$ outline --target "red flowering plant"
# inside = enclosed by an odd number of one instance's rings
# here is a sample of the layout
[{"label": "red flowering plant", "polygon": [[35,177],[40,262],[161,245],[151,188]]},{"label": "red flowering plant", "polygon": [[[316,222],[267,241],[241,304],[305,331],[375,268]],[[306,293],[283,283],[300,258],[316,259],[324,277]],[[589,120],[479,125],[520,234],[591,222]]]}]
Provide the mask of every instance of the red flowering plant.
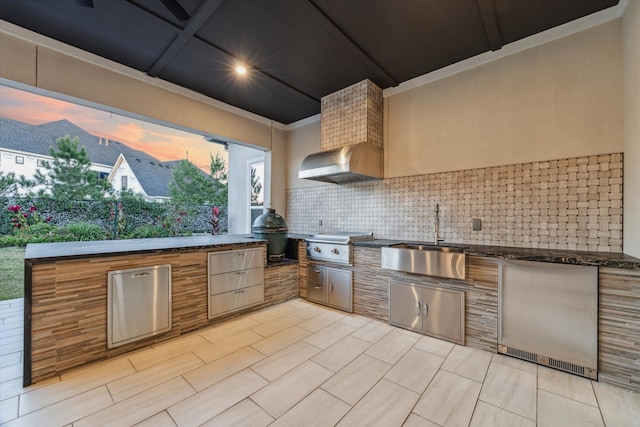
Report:
[{"label": "red flowering plant", "polygon": [[35,206],[31,206],[26,212],[21,205],[12,205],[6,208],[7,210],[12,212],[12,217],[10,221],[14,232],[23,230],[33,225],[51,222],[52,217],[48,216],[44,219],[37,213],[37,209]]},{"label": "red flowering plant", "polygon": [[216,235],[220,234],[220,223],[219,216],[220,212],[219,207],[215,206],[212,209],[212,217],[210,221],[210,223],[212,226],[212,235]]}]

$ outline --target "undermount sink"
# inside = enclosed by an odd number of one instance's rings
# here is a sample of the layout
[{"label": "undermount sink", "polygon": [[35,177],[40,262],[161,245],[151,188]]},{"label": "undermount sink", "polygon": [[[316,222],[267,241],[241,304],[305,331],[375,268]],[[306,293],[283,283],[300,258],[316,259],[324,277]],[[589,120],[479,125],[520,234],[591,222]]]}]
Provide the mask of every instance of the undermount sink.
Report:
[{"label": "undermount sink", "polygon": [[391,248],[408,249],[422,251],[437,251],[444,252],[463,253],[465,248],[461,247],[456,247],[443,245],[425,244],[418,244],[400,243],[398,244],[390,245]]},{"label": "undermount sink", "polygon": [[399,243],[382,248],[382,258],[381,267],[387,269],[417,274],[457,279],[465,279],[466,275],[466,255],[463,247],[420,244]]}]

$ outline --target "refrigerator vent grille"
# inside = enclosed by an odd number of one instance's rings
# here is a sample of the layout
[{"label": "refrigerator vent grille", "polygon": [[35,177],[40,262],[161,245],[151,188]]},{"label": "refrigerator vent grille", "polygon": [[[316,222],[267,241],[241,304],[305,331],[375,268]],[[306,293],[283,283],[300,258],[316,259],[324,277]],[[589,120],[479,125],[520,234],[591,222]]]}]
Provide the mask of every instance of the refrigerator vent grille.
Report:
[{"label": "refrigerator vent grille", "polygon": [[498,352],[539,364],[585,377],[597,380],[597,371],[589,368],[545,356],[511,347],[503,345],[498,345]]},{"label": "refrigerator vent grille", "polygon": [[511,347],[507,347],[507,354],[515,357],[530,361],[536,363],[538,362],[538,356],[537,354],[518,349]]}]

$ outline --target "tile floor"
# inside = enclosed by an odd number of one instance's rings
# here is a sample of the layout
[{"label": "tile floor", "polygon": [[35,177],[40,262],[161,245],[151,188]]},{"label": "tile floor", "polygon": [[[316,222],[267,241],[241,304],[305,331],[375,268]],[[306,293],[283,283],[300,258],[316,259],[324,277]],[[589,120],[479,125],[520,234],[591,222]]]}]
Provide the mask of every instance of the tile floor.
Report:
[{"label": "tile floor", "polygon": [[116,358],[77,369],[22,389],[22,300],[0,301],[0,425],[5,426],[230,426],[473,426],[613,426],[617,427],[640,426],[640,395],[609,385],[592,381],[507,357],[453,344],[397,328],[363,317],[336,311],[301,300],[289,301],[177,339]]}]

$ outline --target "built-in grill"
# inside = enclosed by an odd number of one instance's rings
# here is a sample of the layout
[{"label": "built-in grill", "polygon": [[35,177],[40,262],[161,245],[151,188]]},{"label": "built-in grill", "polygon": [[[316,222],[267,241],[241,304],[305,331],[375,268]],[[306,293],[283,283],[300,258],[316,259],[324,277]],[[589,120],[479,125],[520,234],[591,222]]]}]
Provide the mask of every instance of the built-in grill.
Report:
[{"label": "built-in grill", "polygon": [[317,234],[309,236],[306,240],[308,259],[312,261],[321,261],[338,264],[349,265],[353,265],[353,241],[373,240],[373,233],[353,232],[335,232],[327,234]]}]

